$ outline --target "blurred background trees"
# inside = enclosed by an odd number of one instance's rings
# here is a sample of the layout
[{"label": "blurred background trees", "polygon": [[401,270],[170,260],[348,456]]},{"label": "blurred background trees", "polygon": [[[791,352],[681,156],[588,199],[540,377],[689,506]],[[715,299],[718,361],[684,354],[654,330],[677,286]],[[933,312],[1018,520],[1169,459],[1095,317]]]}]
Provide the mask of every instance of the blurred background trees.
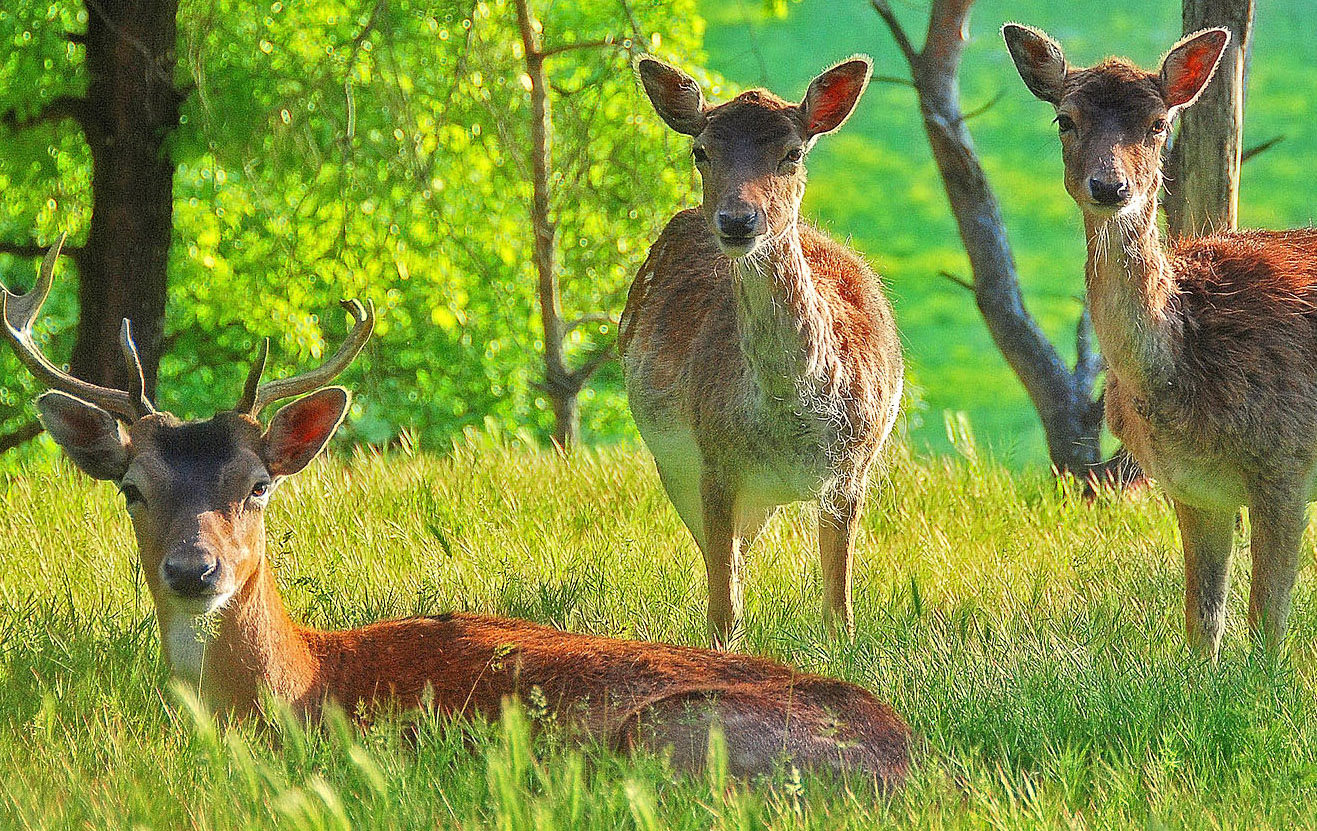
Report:
[{"label": "blurred background trees", "polygon": [[[168,303],[160,345],[160,404],[182,415],[207,414],[237,394],[246,362],[261,337],[271,334],[276,372],[316,358],[342,327],[336,303],[344,295],[374,299],[381,312],[375,341],[347,381],[359,391],[353,439],[384,443],[406,430],[438,446],[466,426],[522,427],[541,439],[555,434],[552,371],[546,376],[532,217],[534,165],[532,85],[514,3],[369,0],[363,3],[182,2],[178,6],[177,84],[182,102],[175,130],[157,129],[161,164],[175,163]],[[544,49],[555,52],[542,66],[554,117],[545,217],[553,223],[561,325],[549,352],[563,364],[591,370],[576,378],[585,399],[580,429],[588,440],[609,439],[627,428],[616,365],[604,364],[627,286],[661,224],[694,193],[685,148],[652,117],[629,69],[634,49],[700,56],[700,27],[693,0],[555,3],[534,20]],[[0,240],[21,243],[0,259],[5,281],[20,290],[30,285],[38,251],[66,229],[74,246],[85,245],[92,223],[91,160],[86,136],[70,120],[39,117],[53,102],[85,94],[93,82],[84,33],[105,7],[90,0],[0,10],[0,42],[15,45],[0,62],[0,191]],[[30,425],[31,381],[7,352],[0,356],[0,434]],[[54,354],[66,357],[75,334],[77,278],[65,267],[42,326]],[[128,297],[149,293],[142,268],[130,262],[117,267]],[[119,29],[125,51],[136,48],[130,32]],[[585,387],[598,369],[600,384]]]}]

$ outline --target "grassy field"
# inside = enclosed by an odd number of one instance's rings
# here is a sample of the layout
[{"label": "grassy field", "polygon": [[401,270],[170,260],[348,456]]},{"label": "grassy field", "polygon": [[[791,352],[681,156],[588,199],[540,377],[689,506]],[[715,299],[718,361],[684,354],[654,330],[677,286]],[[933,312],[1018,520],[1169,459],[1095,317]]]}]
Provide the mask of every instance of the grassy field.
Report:
[{"label": "grassy field", "polygon": [[[126,516],[110,486],[93,484],[63,463],[35,461],[0,481],[0,800],[0,828],[503,828],[1317,828],[1317,691],[1312,636],[1317,627],[1310,581],[1296,596],[1296,642],[1288,658],[1271,663],[1251,656],[1241,622],[1248,568],[1241,558],[1221,665],[1206,666],[1187,655],[1180,627],[1180,569],[1172,519],[1163,501],[1147,493],[1086,504],[1049,479],[1013,476],[964,443],[953,457],[927,460],[898,451],[865,516],[856,575],[857,639],[842,645],[822,639],[816,620],[819,581],[810,512],[790,509],[772,522],[750,560],[746,649],[859,683],[895,704],[919,734],[918,765],[907,793],[885,800],[859,784],[791,777],[743,783],[674,774],[660,757],[622,758],[526,737],[524,721],[459,727],[423,716],[412,727],[387,721],[359,734],[339,720],[309,731],[277,719],[272,725],[217,729],[169,687]],[[647,455],[631,450],[582,451],[569,461],[509,444],[471,443],[448,456],[358,456],[317,465],[280,492],[269,518],[271,549],[292,613],[319,626],[352,626],[384,616],[466,609],[519,616],[579,631],[691,644],[703,643],[703,577],[697,552],[662,494]]]},{"label": "grassy field", "polygon": [[[1024,392],[994,348],[968,293],[938,275],[943,269],[966,277],[970,273],[919,119],[914,92],[907,87],[881,83],[871,86],[855,115],[839,134],[823,139],[811,157],[806,213],[841,239],[849,236],[887,278],[906,345],[913,435],[917,442],[947,451],[943,411],[965,411],[980,436],[1010,465],[1030,467],[1045,459],[1041,430]],[[1049,107],[1030,96],[1018,77],[997,32],[1003,22],[1014,20],[1042,27],[1062,42],[1071,61],[1083,66],[1115,52],[1152,67],[1180,35],[1179,0],[1116,0],[1074,3],[1051,0],[980,0],[975,7],[961,78],[964,108],[968,113],[996,101],[969,125],[991,182],[1001,202],[1030,309],[1071,361],[1085,254],[1079,212],[1062,188],[1059,149]],[[1258,4],[1246,126],[1246,145],[1284,134],[1284,141],[1243,168],[1240,221],[1247,227],[1309,226],[1317,216],[1309,174],[1317,165],[1317,39],[1312,38],[1312,0],[1272,0]],[[797,97],[821,68],[856,51],[872,55],[877,76],[908,77],[908,70],[879,19],[865,0],[800,0],[791,2],[785,19],[765,19],[761,0],[706,0],[701,7],[708,20],[706,43],[710,66],[739,85],[765,85],[786,96]],[[920,45],[927,20],[927,2],[894,2],[914,41]]]}]

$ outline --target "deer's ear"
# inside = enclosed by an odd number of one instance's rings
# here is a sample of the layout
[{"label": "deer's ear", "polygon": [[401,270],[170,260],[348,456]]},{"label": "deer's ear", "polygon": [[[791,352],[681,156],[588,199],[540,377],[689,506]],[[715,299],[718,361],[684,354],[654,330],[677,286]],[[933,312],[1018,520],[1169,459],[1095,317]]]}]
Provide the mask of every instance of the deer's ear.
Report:
[{"label": "deer's ear", "polygon": [[265,464],[271,476],[286,476],[298,473],[319,454],[342,422],[351,400],[348,391],[340,387],[327,387],[290,404],[277,411],[263,438],[263,452]]},{"label": "deer's ear", "polygon": [[1230,31],[1220,28],[1204,30],[1186,37],[1174,46],[1161,62],[1160,74],[1163,96],[1168,109],[1183,108],[1193,103],[1210,81],[1230,40]]},{"label": "deer's ear", "polygon": [[872,67],[870,59],[866,56],[855,56],[823,72],[811,82],[799,107],[808,138],[837,130],[849,117],[868,84]]},{"label": "deer's ear", "polygon": [[38,398],[36,404],[43,424],[52,437],[76,466],[95,479],[117,481],[126,474],[129,463],[129,439],[119,422],[104,409],[62,392],[50,390]]},{"label": "deer's ear", "polygon": [[1028,89],[1038,98],[1055,106],[1060,104],[1067,67],[1061,46],[1040,30],[1018,24],[1009,23],[1002,27],[1002,34],[1016,68]]},{"label": "deer's ear", "polygon": [[699,84],[687,74],[672,66],[651,57],[643,57],[636,63],[636,69],[647,95],[659,116],[677,132],[696,137],[704,129],[706,118],[706,106]]}]

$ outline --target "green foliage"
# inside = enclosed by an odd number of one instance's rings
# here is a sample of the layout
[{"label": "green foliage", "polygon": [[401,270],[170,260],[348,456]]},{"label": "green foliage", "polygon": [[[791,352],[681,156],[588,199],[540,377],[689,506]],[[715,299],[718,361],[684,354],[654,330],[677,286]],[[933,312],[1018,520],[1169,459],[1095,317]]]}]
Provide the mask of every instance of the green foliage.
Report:
[{"label": "green foliage", "polygon": [[[405,428],[435,447],[470,424],[546,432],[552,413],[536,389],[542,351],[529,230],[529,104],[512,4],[431,0],[251,4],[184,0],[180,6],[179,84],[192,87],[171,151],[176,163],[175,235],[160,403],[181,415],[205,415],[232,402],[259,337],[272,336],[275,371],[289,372],[320,357],[345,331],[339,298],[373,298],[380,312],[376,339],[345,380],[359,391],[350,438],[382,443]],[[554,91],[554,209],[560,237],[564,316],[620,312],[628,283],[661,225],[693,190],[682,146],[652,113],[628,65],[634,51],[672,52],[699,60],[702,26],[692,0],[542,4],[546,47],[614,37],[616,45],[565,51],[547,60]],[[72,123],[5,132],[0,185],[12,198],[0,215],[0,239],[49,241],[60,228],[80,238],[88,222],[88,162]],[[0,67],[0,110],[27,114],[32,90],[76,93],[81,84],[80,47],[63,44],[61,31],[80,28],[78,5],[52,2],[48,18],[31,9],[0,12],[0,41],[16,44]],[[601,374],[583,405],[583,435],[599,441],[629,433],[616,367]],[[18,421],[35,390],[11,356],[0,354],[0,431]],[[44,325],[59,356],[71,337],[75,281],[69,268],[63,275]],[[572,334],[568,355],[614,339],[612,324],[583,325]],[[0,259],[6,282],[28,286],[27,263]]]},{"label": "green foliage", "polygon": [[[217,726],[167,681],[126,515],[111,485],[91,483],[64,461],[35,460],[0,484],[0,828],[673,828],[1317,828],[1317,681],[1311,635],[1317,628],[1311,580],[1296,592],[1291,655],[1273,663],[1251,657],[1243,624],[1249,575],[1242,543],[1222,663],[1205,666],[1188,654],[1182,633],[1180,560],[1171,510],[1153,493],[1087,503],[1045,476],[1015,477],[980,455],[968,434],[959,431],[957,459],[918,459],[899,450],[870,500],[857,546],[855,643],[829,642],[818,621],[819,576],[812,512],[792,509],[770,522],[748,562],[746,649],[862,684],[895,705],[919,734],[919,761],[909,793],[886,801],[863,786],[789,771],[753,784],[727,778],[715,735],[712,770],[694,778],[676,774],[660,756],[626,757],[525,732],[540,716],[535,701],[496,724],[455,724],[433,715],[381,719],[359,733],[338,716],[308,730],[277,711],[270,725]],[[359,454],[315,466],[280,489],[269,515],[270,551],[292,615],[321,627],[357,626],[382,617],[463,609],[519,616],[577,631],[699,645],[704,641],[702,562],[641,451],[585,448],[569,459],[472,437],[445,457]]]}]

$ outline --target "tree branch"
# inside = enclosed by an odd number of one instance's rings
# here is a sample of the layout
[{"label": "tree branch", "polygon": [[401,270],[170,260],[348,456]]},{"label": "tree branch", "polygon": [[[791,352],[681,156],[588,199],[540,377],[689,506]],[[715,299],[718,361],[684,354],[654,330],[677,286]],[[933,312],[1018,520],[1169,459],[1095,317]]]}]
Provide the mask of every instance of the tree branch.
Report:
[{"label": "tree branch", "polygon": [[567,337],[574,331],[579,328],[593,324],[611,324],[615,326],[618,324],[618,319],[607,313],[588,313],[580,316],[566,323],[563,329],[563,336]]},{"label": "tree branch", "polygon": [[[43,257],[50,251],[50,246],[44,246],[31,243],[24,244],[0,242],[0,253],[18,257]],[[62,250],[63,254],[75,258],[81,253],[82,247],[65,246]]]},{"label": "tree branch", "polygon": [[570,380],[578,392],[602,366],[606,362],[612,357],[615,349],[615,343],[610,343],[597,351],[580,367],[570,374]]},{"label": "tree branch", "polygon": [[939,272],[940,276],[950,281],[971,292],[975,292],[975,286],[973,282],[945,270]]},{"label": "tree branch", "polygon": [[61,96],[54,99],[34,113],[24,118],[19,117],[16,109],[12,109],[0,116],[0,123],[12,129],[24,129],[47,123],[68,119],[72,119],[81,126],[85,126],[89,113],[89,104],[85,99],[73,96]]},{"label": "tree branch", "polygon": [[1243,150],[1241,156],[1241,164],[1249,161],[1259,155],[1271,149],[1284,140],[1286,136],[1282,134]]},{"label": "tree branch", "polygon": [[912,69],[916,67],[921,57],[919,52],[914,47],[908,35],[891,8],[887,0],[871,0],[871,5],[883,20],[890,31],[893,39]]},{"label": "tree branch", "polygon": [[40,435],[44,428],[38,420],[33,420],[24,424],[12,432],[0,436],[0,455],[20,446]]},{"label": "tree branch", "polygon": [[621,42],[626,38],[618,38],[611,35],[602,39],[562,44],[552,47],[542,49],[539,53],[541,57],[548,57],[576,50],[606,47],[625,48]]}]

